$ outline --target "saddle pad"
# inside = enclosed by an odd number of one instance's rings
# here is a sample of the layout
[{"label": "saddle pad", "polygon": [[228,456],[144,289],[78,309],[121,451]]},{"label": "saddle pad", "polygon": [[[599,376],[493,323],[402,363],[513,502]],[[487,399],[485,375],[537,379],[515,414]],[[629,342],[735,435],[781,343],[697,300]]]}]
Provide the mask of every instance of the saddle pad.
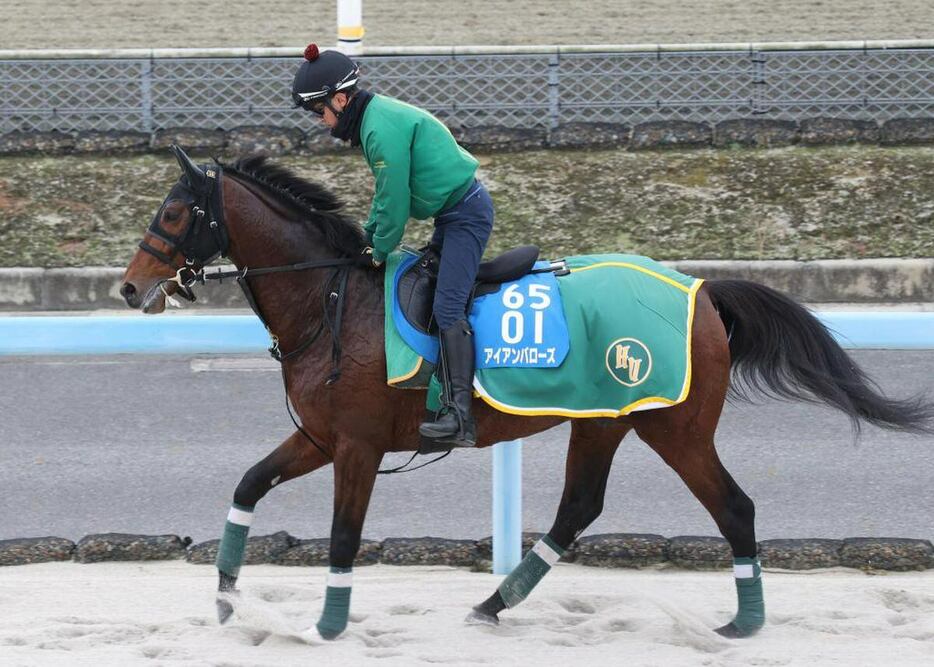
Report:
[{"label": "saddle pad", "polygon": [[402,388],[426,388],[431,379],[439,352],[439,346],[437,338],[422,333],[410,325],[402,313],[401,308],[395,296],[397,283],[403,271],[417,259],[417,254],[405,247],[389,254],[385,263],[384,296],[384,334],[387,369],[387,384]]},{"label": "saddle pad", "polygon": [[[682,402],[689,394],[691,374],[690,340],[696,293],[703,281],[674,271],[650,259],[632,255],[595,255],[565,258],[570,273],[556,278],[571,343],[566,359],[558,368],[478,368],[474,383],[475,391],[483,400],[502,412],[524,415],[555,415],[573,417],[614,417],[638,410],[662,408]],[[433,368],[399,336],[392,320],[392,308],[386,308],[386,348],[389,383],[395,386],[426,387]],[[405,257],[400,252],[387,261],[386,304],[393,304],[390,274]],[[484,351],[477,348],[478,362]]]}]

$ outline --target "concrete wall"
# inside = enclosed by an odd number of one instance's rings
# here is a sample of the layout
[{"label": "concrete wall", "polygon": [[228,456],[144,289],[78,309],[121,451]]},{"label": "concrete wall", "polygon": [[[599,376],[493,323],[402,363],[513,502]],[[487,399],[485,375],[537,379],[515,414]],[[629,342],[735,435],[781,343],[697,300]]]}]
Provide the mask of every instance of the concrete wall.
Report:
[{"label": "concrete wall", "polygon": [[[934,302],[934,259],[916,259],[821,260],[804,262],[786,260],[760,261],[689,260],[665,263],[685,273],[707,279],[739,278],[762,283],[786,293],[801,301],[815,303],[868,303]],[[123,268],[93,267],[48,269],[34,268],[0,268],[0,312],[57,311],[127,308],[119,292]],[[194,287],[199,301],[185,308],[248,308],[234,280],[221,285],[215,283]]]}]

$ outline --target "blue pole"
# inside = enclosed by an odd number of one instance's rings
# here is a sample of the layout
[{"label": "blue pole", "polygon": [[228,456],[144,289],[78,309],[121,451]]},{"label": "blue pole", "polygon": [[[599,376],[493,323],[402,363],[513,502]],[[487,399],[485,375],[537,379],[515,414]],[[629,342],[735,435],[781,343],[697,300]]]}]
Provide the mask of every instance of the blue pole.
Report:
[{"label": "blue pole", "polygon": [[522,440],[497,443],[493,448],[493,573],[505,575],[510,573],[519,563],[522,557],[521,549],[522,519],[522,495],[521,491],[522,471]]}]

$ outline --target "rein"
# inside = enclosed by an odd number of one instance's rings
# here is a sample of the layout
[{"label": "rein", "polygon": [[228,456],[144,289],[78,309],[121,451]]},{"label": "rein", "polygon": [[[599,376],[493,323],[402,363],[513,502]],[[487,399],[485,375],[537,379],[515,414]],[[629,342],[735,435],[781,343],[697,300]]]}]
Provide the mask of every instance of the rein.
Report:
[{"label": "rein", "polygon": [[[166,279],[165,282],[176,282],[181,286],[189,288],[196,283],[204,284],[211,279],[221,285],[224,279],[235,278],[241,287],[253,311],[265,326],[273,343],[268,350],[273,358],[280,362],[284,386],[288,387],[284,362],[299,355],[311,347],[327,327],[332,339],[332,360],[335,368],[324,383],[329,387],[341,377],[340,364],[341,355],[340,336],[344,298],[349,266],[355,264],[353,259],[343,258],[332,260],[317,260],[275,267],[268,267],[250,270],[247,266],[241,270],[223,271],[219,269],[215,272],[207,273],[203,270],[196,272],[188,267],[181,267],[174,278]],[[337,267],[325,284],[324,319],[313,335],[295,349],[284,355],[278,347],[278,339],[270,330],[254,298],[246,280],[248,274],[253,276],[284,272]],[[407,468],[418,454],[417,450],[406,462],[394,468],[378,470],[376,474],[394,474],[414,471],[443,459],[450,454],[450,450],[431,460],[412,468]],[[286,391],[286,409],[295,427],[326,457],[326,452],[295,418]],[[330,289],[336,277],[339,281],[339,286],[335,291]],[[336,305],[334,320],[331,319],[331,303]]]},{"label": "rein", "polygon": [[[284,387],[288,386],[284,362],[303,353],[314,344],[326,328],[332,337],[332,361],[335,368],[324,383],[328,386],[332,385],[341,377],[340,365],[341,355],[340,334],[345,290],[350,267],[355,261],[349,257],[330,260],[315,260],[288,265],[250,269],[223,271],[218,268],[215,272],[208,273],[203,269],[197,272],[187,266],[180,268],[175,277],[166,279],[162,283],[172,282],[189,289],[195,282],[204,285],[208,281],[217,281],[220,285],[225,280],[236,279],[243,291],[251,308],[264,325],[272,341],[268,353],[280,363]],[[248,285],[246,277],[293,271],[299,271],[318,268],[336,268],[325,284],[325,298],[323,306],[324,317],[322,322],[313,334],[295,349],[285,354],[279,349],[278,338],[271,331]],[[418,450],[403,464],[395,468],[378,470],[376,474],[392,474],[414,471],[443,459],[450,454],[450,450],[437,457],[413,468],[407,468],[418,454]],[[294,416],[286,391],[286,409],[294,425],[323,455],[327,456],[326,451],[303,427]],[[340,282],[336,290],[331,289],[336,278]],[[331,304],[336,306],[333,320],[331,314]]]},{"label": "rein", "polygon": [[[204,269],[197,271],[188,266],[178,269],[175,277],[167,279],[161,282],[174,282],[181,287],[188,288],[197,283],[204,285],[208,281],[217,281],[220,285],[226,279],[235,279],[243,291],[249,305],[266,329],[273,343],[268,350],[271,356],[281,363],[304,352],[314,343],[326,326],[332,335],[333,341],[332,357],[335,363],[335,368],[326,384],[333,384],[340,376],[339,364],[341,355],[339,338],[346,285],[349,273],[348,269],[355,263],[351,257],[324,260],[314,260],[286,265],[253,269],[246,267],[242,269],[223,271],[219,269],[215,272],[209,273]],[[247,277],[313,269],[319,268],[335,268],[325,285],[324,320],[314,334],[296,349],[284,354],[280,351],[278,338],[271,330],[249,286]],[[330,316],[330,304],[336,305],[336,314],[333,321]],[[335,289],[331,289],[336,277],[339,281],[339,286]]]}]

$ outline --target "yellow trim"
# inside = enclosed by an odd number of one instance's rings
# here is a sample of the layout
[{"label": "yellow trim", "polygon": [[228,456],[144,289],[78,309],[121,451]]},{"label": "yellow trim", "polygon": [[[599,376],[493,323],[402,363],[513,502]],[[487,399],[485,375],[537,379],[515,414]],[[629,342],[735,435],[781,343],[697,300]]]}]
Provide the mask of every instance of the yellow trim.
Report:
[{"label": "yellow trim", "polygon": [[420,371],[422,364],[424,360],[423,357],[419,356],[416,365],[413,370],[408,373],[404,375],[393,378],[387,380],[387,384],[391,386],[397,383],[402,382],[411,378],[416,375]]},{"label": "yellow trim", "polygon": [[344,27],[339,27],[338,34],[339,39],[348,39],[352,40],[357,39],[362,39],[365,32],[363,26],[342,26]]},{"label": "yellow trim", "polygon": [[690,288],[686,287],[674,280],[663,275],[635,264],[624,262],[601,262],[596,264],[571,269],[571,272],[577,272],[610,266],[627,268],[639,271],[657,279],[667,283],[687,293],[690,293]]},{"label": "yellow trim", "polygon": [[520,408],[501,403],[485,393],[476,392],[482,400],[499,411],[504,413],[522,416],[560,416],[574,418],[618,417],[627,415],[642,405],[653,402],[663,403],[670,407],[681,401],[675,401],[662,397],[646,397],[632,403],[617,411],[610,409],[582,410],[568,410],[560,408],[539,409],[531,408]]},{"label": "yellow trim", "polygon": [[685,400],[689,394],[692,380],[692,340],[694,319],[695,315],[696,299],[697,292],[703,283],[704,279],[696,279],[695,283],[690,289],[689,296],[686,338],[686,373],[685,384],[682,391],[676,402],[681,402]]}]

